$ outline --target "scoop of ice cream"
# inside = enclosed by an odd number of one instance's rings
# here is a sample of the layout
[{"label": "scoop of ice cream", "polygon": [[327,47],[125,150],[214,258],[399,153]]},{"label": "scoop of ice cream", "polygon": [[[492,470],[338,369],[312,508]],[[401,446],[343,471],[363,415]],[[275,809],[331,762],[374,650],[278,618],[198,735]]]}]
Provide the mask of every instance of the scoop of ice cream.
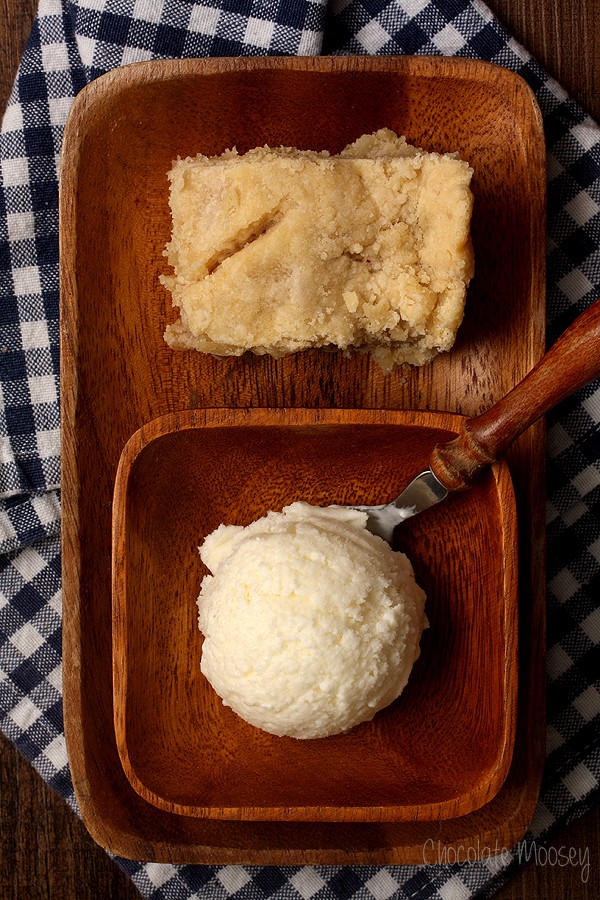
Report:
[{"label": "scoop of ice cream", "polygon": [[366,530],[366,513],[341,507],[315,507],[299,502],[259,519],[247,527],[222,525],[206,538],[200,549],[201,559],[212,573],[204,576],[198,601],[200,630],[205,634],[200,668],[223,702],[249,723],[271,733],[299,738],[318,738],[344,732],[372,717],[401,694],[419,651],[420,634],[427,623],[424,611],[425,595],[416,582],[411,564],[404,554],[392,551],[386,542]]}]

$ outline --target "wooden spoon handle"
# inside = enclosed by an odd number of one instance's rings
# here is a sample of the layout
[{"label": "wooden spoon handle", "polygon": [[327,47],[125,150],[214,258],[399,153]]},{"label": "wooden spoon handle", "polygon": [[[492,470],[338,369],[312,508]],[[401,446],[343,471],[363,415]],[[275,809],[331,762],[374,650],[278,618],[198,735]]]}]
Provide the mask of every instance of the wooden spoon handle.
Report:
[{"label": "wooden spoon handle", "polygon": [[442,484],[450,490],[461,490],[469,487],[482,468],[497,461],[517,438],[539,418],[581,387],[600,375],[600,299],[581,314],[523,380],[502,399],[481,415],[465,421],[457,438],[434,449],[431,459],[431,469]]}]

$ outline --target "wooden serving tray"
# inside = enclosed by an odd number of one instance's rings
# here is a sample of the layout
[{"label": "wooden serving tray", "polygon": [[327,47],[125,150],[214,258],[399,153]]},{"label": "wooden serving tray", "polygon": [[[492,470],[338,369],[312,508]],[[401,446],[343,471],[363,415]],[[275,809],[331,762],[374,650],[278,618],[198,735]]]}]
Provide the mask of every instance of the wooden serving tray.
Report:
[{"label": "wooden serving tray", "polygon": [[[114,733],[111,664],[111,498],[120,452],[135,430],[157,416],[197,407],[312,407],[439,410],[475,415],[509,390],[533,366],[544,350],[545,157],[541,117],[528,86],[514,74],[487,64],[457,58],[285,58],[154,61],[114,71],[91,83],[76,99],[65,134],[61,173],[61,383],[63,442],[63,611],[65,729],[75,791],[85,823],[96,841],[111,852],[137,859],[188,863],[325,864],[417,863],[427,861],[426,842],[484,852],[514,844],[526,830],[536,803],[544,757],[544,426],[536,425],[512,449],[509,459],[517,499],[520,540],[519,697],[515,750],[507,779],[492,801],[470,814],[441,822],[343,823],[215,821],[159,810],[134,792],[121,767]],[[175,317],[157,276],[167,268],[161,253],[170,234],[166,173],[176,155],[217,153],[234,144],[242,151],[264,143],[337,151],[361,134],[388,126],[429,150],[456,150],[475,167],[473,233],[477,271],[469,292],[465,319],[454,350],[421,369],[403,368],[386,377],[366,356],[311,352],[277,361],[264,357],[219,360],[195,353],[173,353],[162,340],[163,327]]]}]

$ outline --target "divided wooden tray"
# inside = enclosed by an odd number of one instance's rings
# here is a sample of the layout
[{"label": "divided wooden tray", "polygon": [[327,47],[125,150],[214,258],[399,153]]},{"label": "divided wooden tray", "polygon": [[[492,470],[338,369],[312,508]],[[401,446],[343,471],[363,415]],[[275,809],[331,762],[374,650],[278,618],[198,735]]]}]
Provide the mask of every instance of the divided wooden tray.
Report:
[{"label": "divided wooden tray", "polygon": [[[158,809],[134,792],[121,767],[114,733],[111,664],[111,499],[118,461],[125,443],[138,428],[158,416],[197,407],[313,407],[438,410],[475,415],[509,390],[544,353],[544,212],[545,165],[542,121],[531,92],[518,76],[487,64],[462,59],[362,57],[358,58],[276,58],[157,61],[114,71],[92,83],[76,100],[66,129],[61,170],[61,381],[63,441],[63,612],[65,729],[74,784],[83,819],[96,841],[108,850],[132,858],[174,862],[284,864],[364,864],[436,862],[426,843],[488,853],[514,844],[525,831],[535,808],[544,757],[544,443],[541,423],[529,431],[510,452],[509,463],[517,497],[520,536],[519,685],[517,732],[513,760],[505,783],[490,803],[467,815],[437,823],[240,822],[200,819]],[[166,269],[162,251],[170,232],[166,172],[176,155],[215,153],[235,144],[242,150],[264,143],[337,151],[360,134],[387,126],[427,149],[456,150],[474,166],[476,276],[469,292],[466,316],[453,351],[421,369],[401,369],[386,377],[364,356],[312,352],[277,361],[253,357],[223,360],[169,350],[161,337],[166,323],[175,317],[157,276]]]}]

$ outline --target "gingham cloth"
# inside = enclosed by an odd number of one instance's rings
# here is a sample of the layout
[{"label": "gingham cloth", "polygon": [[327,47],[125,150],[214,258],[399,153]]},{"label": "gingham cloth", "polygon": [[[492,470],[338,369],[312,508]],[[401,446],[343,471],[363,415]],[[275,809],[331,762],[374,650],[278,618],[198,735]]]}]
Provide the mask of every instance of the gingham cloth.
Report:
[{"label": "gingham cloth", "polygon": [[[551,341],[600,293],[600,131],[595,124],[509,35],[480,0],[337,0],[328,5],[322,0],[217,0],[195,3],[180,0],[42,0],[3,121],[0,144],[0,718],[2,731],[52,786],[76,809],[66,756],[61,704],[61,643],[60,520],[57,181],[63,127],[74,95],[90,80],[116,66],[153,57],[320,54],[446,54],[486,59],[520,73],[534,90],[545,118],[548,152],[548,330]],[[526,843],[509,853],[477,863],[412,867],[233,867],[172,866],[118,860],[144,896],[155,898],[337,898],[439,898],[445,900],[489,896],[549,835],[593,806],[599,794],[600,634],[600,389],[594,384],[563,405],[548,425],[548,700],[547,765],[541,799]]]}]

